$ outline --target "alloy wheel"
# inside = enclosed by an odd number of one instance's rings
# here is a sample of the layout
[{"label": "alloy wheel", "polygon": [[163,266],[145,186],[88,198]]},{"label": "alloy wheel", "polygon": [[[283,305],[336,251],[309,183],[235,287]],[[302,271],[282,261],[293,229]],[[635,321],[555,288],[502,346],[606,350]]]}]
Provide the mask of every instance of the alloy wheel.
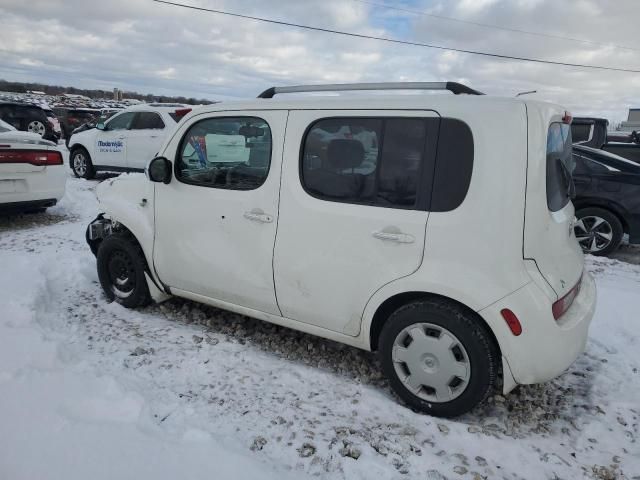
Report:
[{"label": "alloy wheel", "polygon": [[613,237],[613,229],[609,222],[602,218],[597,216],[586,216],[579,219],[574,226],[574,230],[576,238],[585,252],[592,253],[599,252],[605,249],[611,244]]},{"label": "alloy wheel", "polygon": [[78,176],[83,177],[86,173],[87,169],[86,158],[84,154],[79,152],[74,155],[73,160],[73,168]]},{"label": "alloy wheel", "polygon": [[37,120],[34,120],[29,123],[27,127],[27,131],[38,134],[38,135],[42,136],[45,134],[46,130],[45,125],[41,122]]}]

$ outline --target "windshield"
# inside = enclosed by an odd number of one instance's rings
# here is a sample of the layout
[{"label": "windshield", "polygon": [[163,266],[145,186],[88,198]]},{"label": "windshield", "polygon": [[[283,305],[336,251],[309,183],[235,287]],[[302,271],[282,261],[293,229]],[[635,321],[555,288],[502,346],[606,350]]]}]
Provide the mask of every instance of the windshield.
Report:
[{"label": "windshield", "polygon": [[619,170],[630,173],[640,173],[640,166],[639,164],[622,157],[606,151],[583,146],[577,147],[573,146],[576,153],[584,154],[601,163]]}]

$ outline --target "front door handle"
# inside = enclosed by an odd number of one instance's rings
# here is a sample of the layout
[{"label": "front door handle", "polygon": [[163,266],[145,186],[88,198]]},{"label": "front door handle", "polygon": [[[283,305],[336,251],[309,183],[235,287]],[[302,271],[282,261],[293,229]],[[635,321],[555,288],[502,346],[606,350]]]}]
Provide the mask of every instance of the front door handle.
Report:
[{"label": "front door handle", "polygon": [[403,233],[388,232],[382,231],[377,231],[372,233],[372,237],[385,241],[389,241],[399,243],[413,243],[416,239],[411,235]]},{"label": "front door handle", "polygon": [[247,212],[245,212],[243,216],[247,219],[249,220],[258,222],[263,223],[270,223],[273,221],[273,217],[270,215],[263,213],[262,213],[251,211]]}]

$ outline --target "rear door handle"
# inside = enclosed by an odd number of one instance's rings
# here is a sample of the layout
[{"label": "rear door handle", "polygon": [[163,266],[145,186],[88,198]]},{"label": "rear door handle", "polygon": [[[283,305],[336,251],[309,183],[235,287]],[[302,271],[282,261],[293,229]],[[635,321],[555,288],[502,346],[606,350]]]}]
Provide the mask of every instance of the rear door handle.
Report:
[{"label": "rear door handle", "polygon": [[399,243],[413,243],[416,239],[411,235],[403,233],[395,233],[380,231],[372,232],[372,236],[378,239],[385,241],[389,241]]},{"label": "rear door handle", "polygon": [[273,221],[273,217],[270,215],[263,213],[259,213],[250,211],[244,213],[244,217],[249,220],[258,222],[263,223],[270,223]]}]

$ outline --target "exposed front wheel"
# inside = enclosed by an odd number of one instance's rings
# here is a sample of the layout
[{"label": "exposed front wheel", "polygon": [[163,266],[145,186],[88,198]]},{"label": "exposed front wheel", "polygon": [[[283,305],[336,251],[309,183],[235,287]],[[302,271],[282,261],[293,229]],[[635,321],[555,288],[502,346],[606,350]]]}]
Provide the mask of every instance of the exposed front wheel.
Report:
[{"label": "exposed front wheel", "polygon": [[383,368],[395,393],[412,408],[436,416],[451,417],[463,414],[482,402],[495,387],[498,370],[499,354],[491,336],[483,325],[457,304],[446,300],[433,299],[413,302],[399,308],[390,316],[382,330],[380,340],[380,354]]},{"label": "exposed front wheel", "polygon": [[584,252],[589,254],[602,256],[610,254],[617,249],[621,242],[624,232],[623,226],[617,216],[609,211],[601,208],[592,207],[579,210],[576,214],[577,221],[574,227],[575,236]]},{"label": "exposed front wheel", "polygon": [[70,156],[71,167],[76,177],[80,178],[91,179],[95,177],[95,170],[88,152],[82,148],[76,148],[71,151]]},{"label": "exposed front wheel", "polygon": [[99,279],[106,296],[128,308],[135,308],[148,305],[151,299],[145,277],[146,263],[143,252],[130,236],[122,233],[115,233],[104,239],[99,246],[97,254],[97,266]]}]

